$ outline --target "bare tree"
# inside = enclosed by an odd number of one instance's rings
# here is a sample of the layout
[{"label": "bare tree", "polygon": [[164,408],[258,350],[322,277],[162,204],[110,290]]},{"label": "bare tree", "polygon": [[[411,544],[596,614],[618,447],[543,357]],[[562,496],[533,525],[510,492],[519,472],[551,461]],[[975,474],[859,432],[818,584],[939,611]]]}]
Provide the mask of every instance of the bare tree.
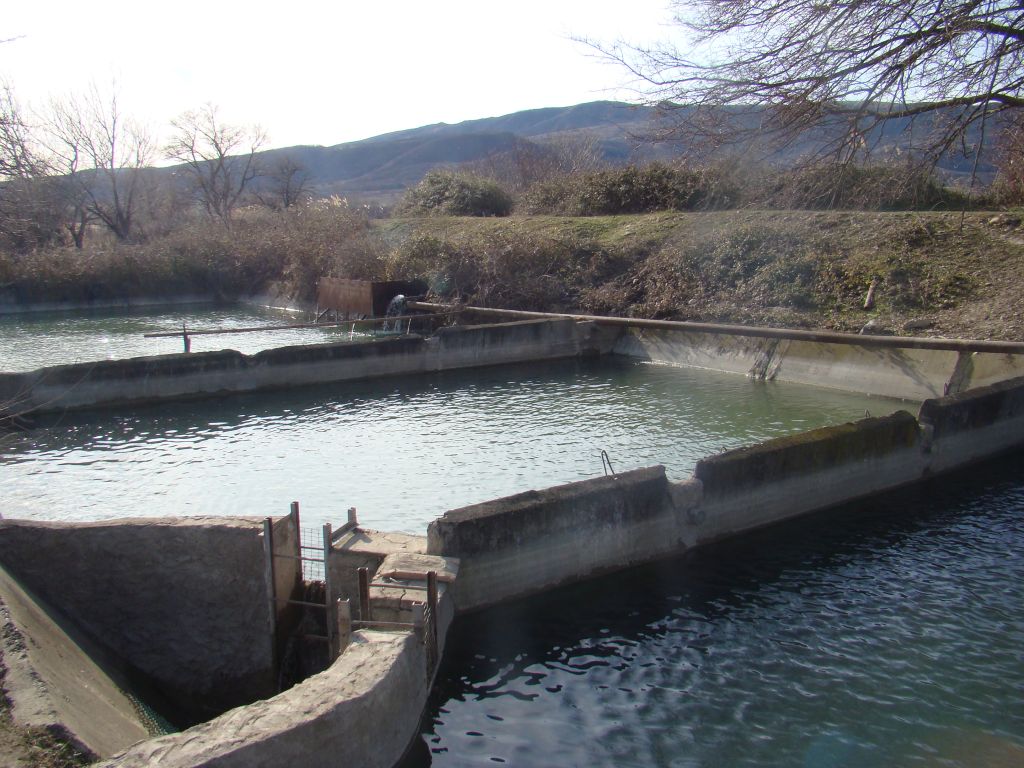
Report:
[{"label": "bare tree", "polygon": [[55,156],[60,159],[56,169],[67,175],[85,212],[103,223],[120,241],[129,240],[133,236],[134,218],[139,201],[141,172],[151,161],[153,147],[147,131],[121,111],[116,90],[105,96],[94,85],[84,97],[72,97],[52,103],[49,125]]},{"label": "bare tree", "polygon": [[21,253],[59,238],[63,223],[64,189],[56,180],[48,177],[51,167],[46,154],[35,139],[37,128],[30,124],[10,85],[0,83],[0,242],[14,253]]},{"label": "bare tree", "polygon": [[293,206],[309,197],[309,173],[307,167],[290,155],[284,155],[273,163],[267,170],[257,197],[261,203],[274,210],[283,210]]},{"label": "bare tree", "polygon": [[535,141],[517,138],[508,149],[491,154],[464,167],[465,171],[498,181],[513,193],[521,192],[535,184],[562,176],[598,170],[606,165],[597,138],[591,134],[559,136],[546,141]]},{"label": "bare tree", "polygon": [[919,149],[933,158],[967,138],[971,126],[978,127],[983,141],[986,122],[999,113],[1024,106],[1024,7],[1019,0],[846,0],[834,3],[816,0],[674,0],[675,22],[688,33],[687,48],[669,44],[646,48],[621,45],[596,47],[625,65],[642,80],[651,99],[677,111],[688,129],[726,141],[746,139],[753,133],[772,133],[785,142],[810,130],[830,126],[816,138],[833,140],[833,149],[849,158],[870,148],[884,122],[929,116],[929,130]]},{"label": "bare tree", "polygon": [[176,132],[164,150],[166,158],[183,163],[192,181],[196,198],[208,214],[228,222],[234,209],[253,180],[260,175],[256,154],[265,140],[265,132],[259,127],[247,128],[225,124],[219,120],[217,107],[209,103],[199,110],[187,112],[171,122]]},{"label": "bare tree", "polygon": [[1024,111],[1014,114],[1014,118],[1005,125],[997,141],[997,157],[998,175],[996,181],[996,188],[1003,202],[1014,205],[1024,204]]},{"label": "bare tree", "polygon": [[0,88],[0,178],[18,178],[25,179],[45,174],[48,169],[46,162],[31,138],[31,130],[9,83],[1,83]]}]

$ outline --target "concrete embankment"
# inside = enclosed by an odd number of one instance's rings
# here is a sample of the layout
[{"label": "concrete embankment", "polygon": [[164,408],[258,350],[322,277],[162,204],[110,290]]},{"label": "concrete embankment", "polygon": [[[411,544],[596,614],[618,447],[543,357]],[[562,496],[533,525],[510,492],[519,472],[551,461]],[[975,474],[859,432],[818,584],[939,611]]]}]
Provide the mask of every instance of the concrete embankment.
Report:
[{"label": "concrete embankment", "polygon": [[461,565],[454,596],[459,611],[470,610],[655,559],[750,530],[905,485],[981,460],[1024,443],[1024,378],[924,402],[917,418],[905,411],[773,440],[700,460],[691,479],[677,484],[668,480],[659,466],[513,496],[448,512],[429,526],[428,553],[459,558]]},{"label": "concrete embankment", "polygon": [[[170,299],[162,296],[144,296],[109,298],[99,297],[88,299],[39,301],[23,296],[9,288],[0,291],[0,316],[33,313],[138,309],[153,309],[157,308],[196,305],[212,305],[223,302],[211,294],[184,294]],[[254,297],[253,303],[260,303],[271,300],[271,296]]]},{"label": "concrete embankment", "polygon": [[276,686],[269,586],[265,581],[262,521],[226,518],[161,518],[73,524],[0,520],[0,561],[22,584],[80,628],[84,634],[133,671],[158,686],[165,697],[196,721],[232,707],[274,694]]},{"label": "concrete embankment", "polygon": [[[905,398],[952,392],[925,400],[917,417],[905,411],[795,435],[704,458],[688,481],[672,482],[658,466],[526,493],[450,511],[430,525],[427,539],[347,528],[329,542],[323,610],[339,599],[367,599],[351,638],[333,664],[276,696],[287,601],[301,586],[297,515],[266,524],[254,519],[148,519],[81,524],[0,521],[0,560],[25,588],[73,623],[89,640],[183,704],[200,702],[213,719],[185,731],[141,742],[110,759],[108,766],[253,766],[286,764],[392,766],[414,736],[452,615],[677,553],[750,530],[910,483],[986,458],[1024,443],[1024,378],[959,392],[966,384],[1007,376],[1017,369],[1016,357],[945,349],[926,359],[906,351],[886,352],[876,379],[855,378],[870,362],[869,349],[845,343],[846,352],[808,346],[825,342],[693,338],[689,331],[645,345],[637,334],[565,317],[524,322],[447,329],[428,339],[416,337],[271,350],[249,357],[232,352],[178,355],[53,368],[0,378],[0,383],[39,409],[101,406],[510,362],[618,351],[647,359],[675,356],[671,363],[693,365],[717,358],[719,367],[764,379],[780,378],[788,367],[810,382],[819,362],[821,380],[850,379]],[[407,628],[429,589],[425,571],[438,575],[437,645]],[[60,669],[45,673],[62,685]],[[125,745],[105,745],[100,755]]]},{"label": "concrete embankment", "polygon": [[116,664],[94,643],[90,641],[70,622],[28,590],[0,565],[0,678],[13,720],[21,725],[41,727],[55,732],[86,755],[105,758],[152,735],[130,697],[124,692],[125,682]]},{"label": "concrete embankment", "polygon": [[619,338],[614,348],[615,353],[647,361],[742,374],[756,379],[806,384],[916,401],[952,394],[1024,374],[1024,355],[995,352],[885,347],[866,342],[862,345],[830,342],[759,338],[695,332],[648,329],[627,329]]},{"label": "concrete embankment", "polygon": [[[350,589],[358,568],[367,568],[372,580],[367,605],[359,607],[359,622],[337,659],[324,670],[278,695],[232,710],[185,731],[142,742],[111,758],[104,766],[133,767],[155,765],[177,768],[200,766],[275,767],[292,763],[326,768],[341,765],[389,768],[399,760],[415,736],[455,607],[448,589],[458,574],[458,561],[424,555],[425,539],[401,534],[383,534],[356,528],[346,532],[332,544],[327,566],[331,573],[328,600],[356,598]],[[437,613],[426,628],[408,629],[417,604],[422,606],[427,596],[426,575],[429,570],[439,574]],[[388,631],[374,631],[372,627],[385,627]]]},{"label": "concrete embankment", "polygon": [[[477,307],[458,307],[467,316],[520,320],[562,317],[596,325],[600,333],[611,339],[613,353],[648,361],[745,375],[753,379],[798,383],[916,401],[952,394],[1024,375],[1024,343],[1018,342],[860,335],[807,330],[570,314],[558,314]],[[409,306],[429,312],[450,309],[450,305],[412,301]]]},{"label": "concrete embankment", "polygon": [[278,696],[235,709],[186,731],[146,741],[100,765],[107,767],[131,768],[158,765],[169,767],[208,766],[222,768],[277,768],[288,765],[330,768],[345,764],[365,768],[390,768],[399,760],[417,729],[431,681],[427,674],[423,645],[411,634],[355,632],[347,649],[331,667]]},{"label": "concrete embankment", "polygon": [[234,351],[164,355],[42,368],[30,372],[0,374],[0,399],[12,414],[49,412],[80,408],[112,407],[181,398],[285,388],[306,385],[490,365],[561,358],[606,351],[593,325],[560,319],[444,328],[428,338],[412,335],[395,338],[286,347],[262,351],[250,356]]}]

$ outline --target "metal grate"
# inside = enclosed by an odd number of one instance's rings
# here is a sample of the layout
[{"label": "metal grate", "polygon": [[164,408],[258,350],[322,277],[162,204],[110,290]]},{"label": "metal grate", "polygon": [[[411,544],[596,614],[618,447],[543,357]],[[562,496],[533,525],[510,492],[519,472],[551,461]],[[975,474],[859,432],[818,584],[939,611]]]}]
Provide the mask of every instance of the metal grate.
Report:
[{"label": "metal grate", "polygon": [[302,559],[302,576],[305,581],[325,581],[323,532],[315,528],[300,527],[299,531],[300,541],[300,555]]}]

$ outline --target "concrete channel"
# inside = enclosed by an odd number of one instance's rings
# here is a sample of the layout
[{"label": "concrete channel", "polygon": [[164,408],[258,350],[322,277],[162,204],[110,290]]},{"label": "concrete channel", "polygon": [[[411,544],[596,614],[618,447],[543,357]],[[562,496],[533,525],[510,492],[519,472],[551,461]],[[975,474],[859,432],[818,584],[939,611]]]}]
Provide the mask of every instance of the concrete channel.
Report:
[{"label": "concrete channel", "polygon": [[[703,328],[645,327],[591,318],[547,316],[486,325],[444,328],[433,335],[284,348],[249,356],[228,352],[137,358],[0,375],[0,399],[13,402],[12,415],[78,408],[117,408],[147,402],[458,368],[615,353],[647,360],[841,388],[906,399],[913,409],[793,435],[703,458],[690,478],[675,483],[657,466],[529,492],[449,511],[430,524],[426,537],[363,530],[355,520],[324,532],[323,633],[332,653],[324,669],[279,693],[286,639],[302,615],[295,605],[310,601],[301,573],[301,528],[297,508],[276,519],[187,518],[72,524],[0,520],[0,582],[8,678],[34,681],[10,690],[16,720],[57,726],[109,766],[277,766],[293,761],[310,766],[393,766],[416,735],[448,626],[457,614],[637,565],[983,461],[1024,443],[1024,362],[1016,348],[971,344],[905,347],[864,338],[784,338]],[[139,674],[180,705],[202,702],[216,714],[181,732],[142,738],[157,731],[119,694],[129,673]],[[99,740],[91,699],[102,699],[122,724]],[[93,665],[89,685],[69,687],[75,665],[83,663],[70,649],[83,649]],[[32,637],[46,637],[47,653]]]}]

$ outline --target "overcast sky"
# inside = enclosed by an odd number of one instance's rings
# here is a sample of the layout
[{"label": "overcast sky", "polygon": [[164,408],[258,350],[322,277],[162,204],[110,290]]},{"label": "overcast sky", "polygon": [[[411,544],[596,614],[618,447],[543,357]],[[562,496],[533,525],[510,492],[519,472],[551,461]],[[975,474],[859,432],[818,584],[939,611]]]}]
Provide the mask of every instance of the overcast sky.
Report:
[{"label": "overcast sky", "polygon": [[158,134],[172,117],[208,102],[218,105],[223,120],[240,124],[259,123],[269,134],[269,147],[302,144],[330,145],[426,124],[500,115],[525,109],[636,97],[627,73],[570,37],[645,43],[671,36],[667,0],[518,0],[504,4],[479,0],[377,0],[274,3],[179,0],[77,1],[35,0],[6,4],[0,23],[0,39],[17,38],[0,46],[0,76],[12,85],[19,100],[35,107],[94,81],[103,88],[116,80],[123,109],[147,121]]}]

